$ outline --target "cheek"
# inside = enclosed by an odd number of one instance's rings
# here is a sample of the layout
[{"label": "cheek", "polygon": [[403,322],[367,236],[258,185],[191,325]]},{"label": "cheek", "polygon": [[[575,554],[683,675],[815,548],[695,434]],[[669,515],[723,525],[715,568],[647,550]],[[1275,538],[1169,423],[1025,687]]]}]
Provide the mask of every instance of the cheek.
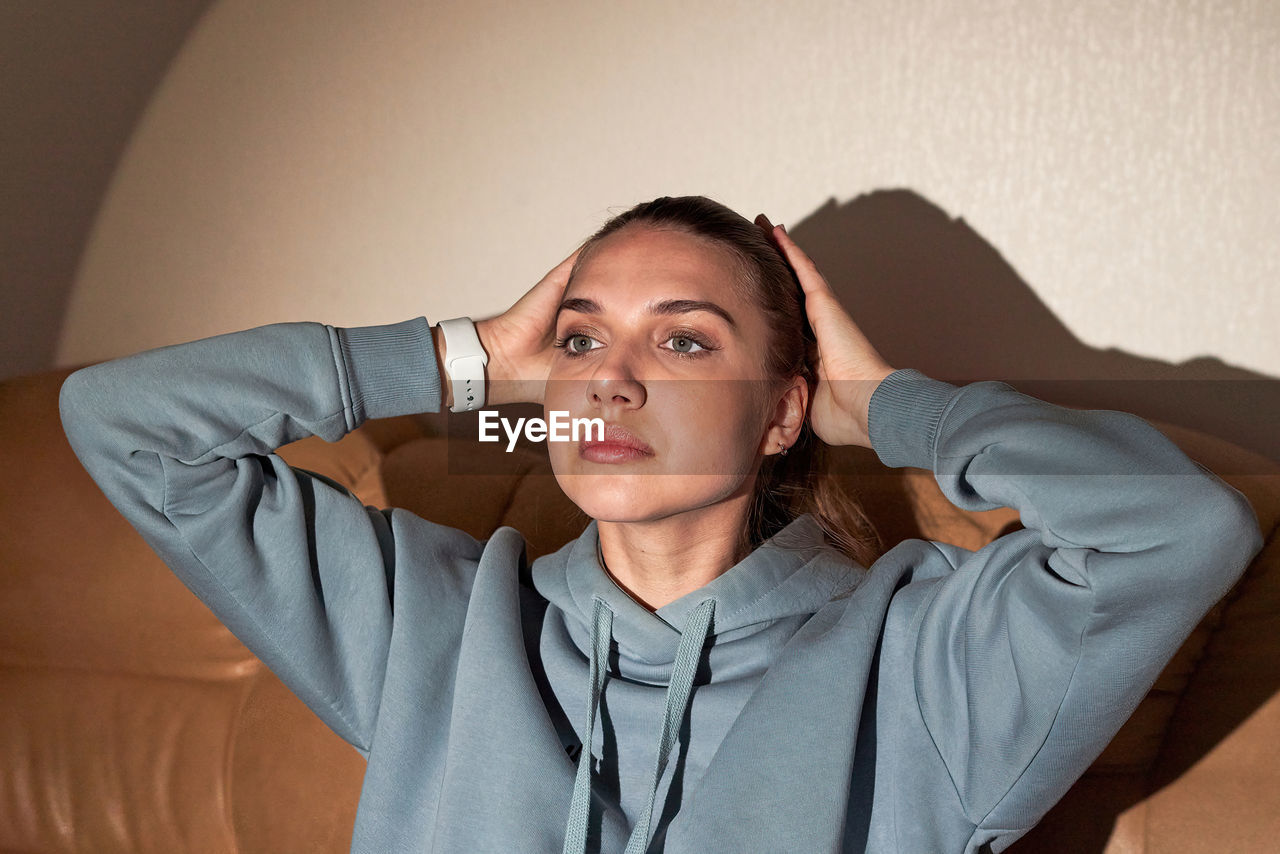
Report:
[{"label": "cheek", "polygon": [[681,422],[684,426],[679,445],[679,461],[683,470],[689,473],[726,476],[741,476],[750,471],[757,455],[761,424],[758,413],[740,398],[724,395],[708,396],[698,399],[697,405],[685,411]]},{"label": "cheek", "polygon": [[548,378],[543,390],[544,410],[544,418],[551,409],[563,409],[562,402],[567,399],[569,392],[567,381],[557,379],[553,376]]}]

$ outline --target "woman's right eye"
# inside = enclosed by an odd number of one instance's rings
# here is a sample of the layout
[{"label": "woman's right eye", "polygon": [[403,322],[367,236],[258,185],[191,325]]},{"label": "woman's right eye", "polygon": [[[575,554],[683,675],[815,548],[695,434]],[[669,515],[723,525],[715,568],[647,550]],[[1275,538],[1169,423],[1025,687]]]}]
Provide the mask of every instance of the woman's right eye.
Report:
[{"label": "woman's right eye", "polygon": [[598,342],[590,336],[582,333],[574,333],[566,336],[554,342],[554,346],[565,350],[567,356],[580,356],[593,349],[593,344]]}]

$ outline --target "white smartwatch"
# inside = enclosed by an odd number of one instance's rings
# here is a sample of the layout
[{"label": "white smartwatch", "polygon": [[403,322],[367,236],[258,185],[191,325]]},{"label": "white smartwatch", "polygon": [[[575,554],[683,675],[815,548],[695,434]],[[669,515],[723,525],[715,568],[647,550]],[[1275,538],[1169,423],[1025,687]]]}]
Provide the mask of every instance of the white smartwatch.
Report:
[{"label": "white smartwatch", "polygon": [[454,400],[449,410],[456,413],[475,410],[483,406],[485,401],[485,369],[488,359],[472,320],[468,316],[440,321],[438,325],[443,335],[446,349],[445,368],[452,386]]}]

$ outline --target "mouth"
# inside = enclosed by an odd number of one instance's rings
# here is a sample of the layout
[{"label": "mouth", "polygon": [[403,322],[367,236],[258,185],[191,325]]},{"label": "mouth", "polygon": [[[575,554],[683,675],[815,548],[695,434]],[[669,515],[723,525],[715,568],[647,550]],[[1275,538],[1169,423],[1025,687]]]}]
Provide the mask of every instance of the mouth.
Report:
[{"label": "mouth", "polygon": [[611,464],[631,462],[653,457],[655,452],[648,444],[619,424],[606,424],[603,441],[590,440],[580,442],[578,448],[580,458],[592,462]]}]

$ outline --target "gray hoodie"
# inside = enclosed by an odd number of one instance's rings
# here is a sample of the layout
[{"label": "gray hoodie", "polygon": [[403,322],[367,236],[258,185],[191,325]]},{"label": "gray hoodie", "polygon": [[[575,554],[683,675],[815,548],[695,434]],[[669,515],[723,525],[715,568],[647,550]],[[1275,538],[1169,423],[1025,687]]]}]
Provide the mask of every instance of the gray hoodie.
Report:
[{"label": "gray hoodie", "polygon": [[817,521],[803,515],[714,581],[650,613],[601,568],[595,522],[556,553],[528,562],[522,535],[505,526],[483,541],[400,510],[368,507],[329,479],[286,465],[274,450],[309,434],[335,441],[368,419],[440,410],[441,388],[428,322],[422,317],[391,325],[344,329],[315,323],[276,324],[138,354],[76,371],[61,390],[62,418],[71,446],[103,491],[190,589],[368,763],[352,844],[353,852],[857,852],[1000,852],[1035,824],[1101,752],[1194,626],[1236,581],[1263,544],[1257,520],[1244,496],[1183,455],[1163,434],[1130,413],[1062,409],[990,380],[958,387],[903,368],[881,381],[870,401],[870,442],[885,466],[927,468],[950,501],[967,510],[1016,507],[1024,527],[974,552],[941,542],[905,540],[865,568],[824,543]]}]

